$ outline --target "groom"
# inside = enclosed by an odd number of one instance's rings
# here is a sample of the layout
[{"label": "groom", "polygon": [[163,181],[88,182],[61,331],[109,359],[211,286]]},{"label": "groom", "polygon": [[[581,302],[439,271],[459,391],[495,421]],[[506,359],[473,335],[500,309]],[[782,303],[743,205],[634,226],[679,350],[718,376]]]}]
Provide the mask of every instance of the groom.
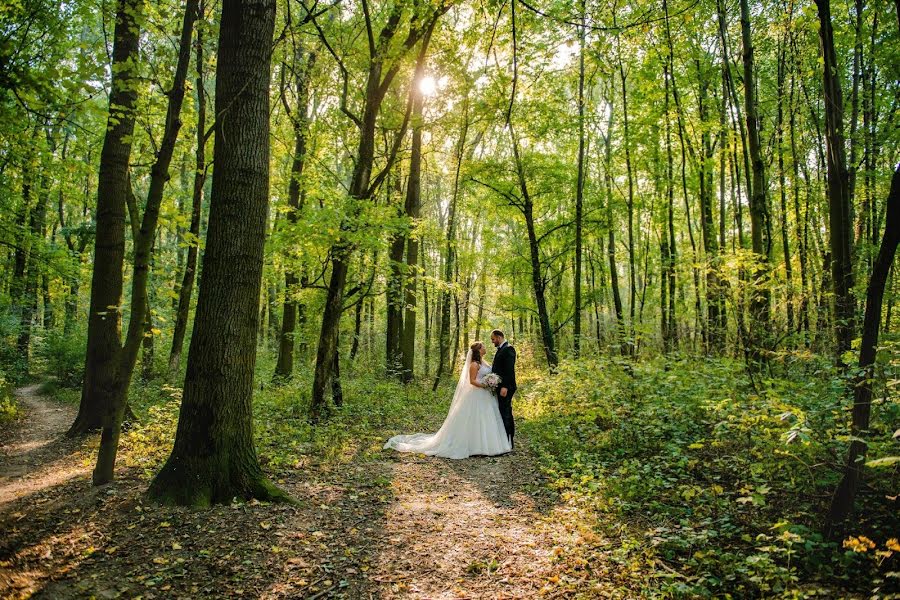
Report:
[{"label": "groom", "polygon": [[492,366],[492,372],[496,374],[501,378],[500,387],[498,391],[498,399],[499,409],[505,429],[511,444],[514,448],[513,441],[515,430],[512,408],[512,398],[517,388],[515,374],[516,350],[505,339],[504,333],[498,329],[491,331],[491,341],[497,349]]}]

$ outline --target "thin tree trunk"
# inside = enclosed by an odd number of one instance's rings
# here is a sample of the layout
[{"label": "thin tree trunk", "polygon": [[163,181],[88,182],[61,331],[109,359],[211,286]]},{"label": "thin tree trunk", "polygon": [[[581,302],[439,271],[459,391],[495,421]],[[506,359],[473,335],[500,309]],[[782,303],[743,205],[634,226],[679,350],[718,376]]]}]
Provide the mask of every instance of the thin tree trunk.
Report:
[{"label": "thin tree trunk", "polygon": [[[304,206],[305,194],[301,186],[307,151],[307,139],[309,124],[309,78],[316,59],[315,52],[309,52],[305,55],[300,47],[295,54],[293,72],[295,77],[294,84],[297,102],[292,116],[295,140],[288,192],[288,203],[287,222],[291,228],[297,223]],[[298,303],[295,297],[296,290],[301,280],[289,265],[285,270],[285,299],[283,305],[281,329],[278,336],[279,344],[278,356],[275,371],[275,376],[282,379],[290,379],[293,373],[294,351],[296,346],[295,334],[298,312]],[[287,107],[287,98],[283,100]]]},{"label": "thin tree trunk", "polygon": [[129,184],[128,170],[135,117],[139,52],[138,47],[144,0],[118,0],[113,48],[112,87],[109,102],[109,114],[100,161],[97,198],[95,244],[84,378],[78,415],[69,430],[71,436],[99,429],[104,423],[104,415],[112,404],[118,377],[118,362],[121,352],[120,340],[125,238],[125,202]]},{"label": "thin tree trunk", "polygon": [[874,367],[881,320],[881,312],[886,283],[900,239],[900,167],[894,173],[886,206],[886,223],[878,255],[873,265],[872,275],[868,285],[865,312],[859,358],[859,374],[853,387],[854,401],[852,412],[851,433],[852,437],[843,476],[833,496],[826,528],[832,530],[842,525],[853,511],[855,498],[863,473],[863,467],[867,453],[868,445],[864,438],[868,435],[874,374]]},{"label": "thin tree trunk", "polygon": [[[374,34],[369,37],[369,60],[362,118],[352,117],[360,130],[354,169],[348,192],[354,206],[345,215],[340,229],[346,232],[353,229],[363,202],[369,199],[374,191],[371,187],[374,162],[376,121],[386,93],[400,68],[400,63],[395,61],[385,70],[385,59],[391,54],[388,50],[404,15],[405,5],[401,3],[393,6],[376,40]],[[339,323],[343,310],[344,293],[349,263],[355,245],[343,234],[331,247],[331,274],[324,306],[315,365],[311,398],[310,417],[313,422],[319,421],[326,412],[325,388],[332,375]],[[413,19],[422,23],[421,29],[412,25],[401,51],[408,51],[418,42],[426,31],[432,30],[441,14],[450,8],[448,4],[440,8],[426,19]],[[364,2],[363,7],[367,24],[371,25],[367,6]],[[386,169],[390,170],[395,154],[388,157]],[[405,124],[400,133],[405,131]]]},{"label": "thin tree trunk", "polygon": [[574,305],[573,336],[573,349],[576,359],[580,354],[581,349],[582,309],[582,244],[583,204],[585,173],[584,159],[585,151],[584,85],[585,81],[585,70],[586,0],[581,0],[581,21],[579,29],[579,58],[578,113],[579,143],[577,165],[575,233]]},{"label": "thin tree trunk", "polygon": [[[102,429],[97,461],[93,474],[93,485],[101,485],[114,479],[114,469],[121,426],[127,407],[127,395],[139,348],[144,338],[147,325],[146,318],[150,312],[148,291],[151,260],[164,188],[169,176],[169,168],[180,128],[180,113],[185,92],[185,83],[190,60],[194,21],[197,17],[198,0],[190,0],[186,3],[181,32],[178,60],[168,101],[164,132],[156,160],[151,168],[149,190],[139,233],[134,240],[134,271],[132,280],[130,318],[124,346],[119,347],[115,355],[115,376],[111,383],[102,421]],[[126,198],[131,192],[130,177],[126,177]],[[136,224],[137,210],[132,214]],[[121,262],[118,275],[121,279]]]},{"label": "thin tree trunk", "polygon": [[623,312],[623,307],[619,289],[616,256],[615,229],[613,219],[612,202],[613,198],[612,183],[612,130],[614,119],[614,107],[612,101],[613,94],[610,92],[609,114],[604,141],[605,145],[604,166],[604,178],[606,202],[605,209],[607,225],[607,255],[609,263],[610,275],[614,312],[616,317],[618,341],[620,345],[620,350],[623,354],[627,354],[627,348],[625,344],[625,337],[626,333]]},{"label": "thin tree trunk", "polygon": [[453,189],[450,199],[446,228],[444,260],[443,286],[440,295],[438,304],[440,319],[438,342],[438,364],[433,384],[432,391],[437,389],[444,370],[448,362],[450,327],[451,278],[454,271],[456,254],[455,250],[457,218],[457,208],[461,191],[461,171],[465,155],[466,141],[469,125],[469,102],[468,91],[463,101],[463,120],[462,127],[455,151],[456,160]]},{"label": "thin tree trunk", "polygon": [[[173,378],[180,366],[181,357],[189,316],[191,299],[195,282],[200,240],[200,227],[206,172],[205,144],[206,138],[206,97],[204,83],[204,50],[203,27],[201,23],[196,32],[195,67],[196,71],[195,86],[197,109],[196,140],[191,219],[189,227],[189,243],[182,281],[180,285],[175,324],[169,359],[169,375]],[[200,0],[198,8],[198,19],[205,19],[205,0]]]},{"label": "thin tree trunk", "polygon": [[756,263],[751,295],[751,312],[754,321],[751,331],[753,337],[750,356],[753,362],[758,362],[763,359],[762,348],[769,329],[769,266],[771,241],[767,195],[768,189],[765,174],[765,167],[760,140],[760,130],[761,122],[759,117],[754,72],[755,67],[754,52],[751,36],[750,14],[748,0],[740,0],[743,62],[744,95],[748,148],[752,172],[752,185],[749,191],[751,226],[751,243]]},{"label": "thin tree trunk", "polygon": [[[409,236],[406,255],[405,310],[400,346],[402,373],[402,380],[406,383],[413,381],[415,369],[415,348],[417,321],[417,299],[419,244],[419,238],[418,234]],[[421,215],[422,127],[423,113],[425,97],[418,85],[413,84],[410,92],[413,96],[412,120],[413,118],[412,142],[405,208],[410,221],[410,227],[414,229]],[[414,80],[417,84],[423,78],[425,67],[425,59],[430,40],[430,34],[425,34],[414,72]]]},{"label": "thin tree trunk", "polygon": [[832,277],[835,311],[834,329],[837,341],[837,360],[843,365],[842,354],[850,349],[855,331],[855,303],[852,293],[854,283],[853,278],[851,246],[851,230],[852,222],[850,203],[849,175],[846,162],[843,128],[843,102],[831,24],[830,0],[816,0],[820,25],[819,31],[822,54],[824,58],[823,71],[823,84],[825,103],[827,175],[829,204],[829,225]]}]

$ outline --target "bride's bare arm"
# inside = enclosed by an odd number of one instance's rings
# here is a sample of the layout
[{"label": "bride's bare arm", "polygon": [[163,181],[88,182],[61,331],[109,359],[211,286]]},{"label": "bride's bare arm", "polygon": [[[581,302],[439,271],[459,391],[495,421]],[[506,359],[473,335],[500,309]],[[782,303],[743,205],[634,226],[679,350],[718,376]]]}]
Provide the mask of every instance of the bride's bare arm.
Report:
[{"label": "bride's bare arm", "polygon": [[470,384],[476,387],[485,387],[477,381],[477,376],[479,369],[479,364],[473,361],[470,366],[469,371],[470,369]]}]

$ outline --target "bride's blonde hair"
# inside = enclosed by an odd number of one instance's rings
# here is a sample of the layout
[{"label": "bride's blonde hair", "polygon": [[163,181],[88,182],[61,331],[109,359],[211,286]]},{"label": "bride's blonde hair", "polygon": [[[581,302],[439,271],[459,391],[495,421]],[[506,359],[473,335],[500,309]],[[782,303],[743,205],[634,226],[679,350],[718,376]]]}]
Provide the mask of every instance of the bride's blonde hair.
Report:
[{"label": "bride's blonde hair", "polygon": [[480,348],[484,346],[484,342],[478,341],[469,346],[472,353],[472,360],[477,362],[480,364],[482,361],[482,357],[480,352]]}]

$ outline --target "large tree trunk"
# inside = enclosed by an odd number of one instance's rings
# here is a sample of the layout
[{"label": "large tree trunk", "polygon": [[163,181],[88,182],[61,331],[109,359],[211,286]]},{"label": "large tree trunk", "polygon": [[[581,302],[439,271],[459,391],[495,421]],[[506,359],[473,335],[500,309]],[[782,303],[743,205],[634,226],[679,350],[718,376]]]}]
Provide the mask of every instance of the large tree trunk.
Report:
[{"label": "large tree trunk", "polygon": [[864,438],[868,433],[871,408],[873,374],[879,333],[884,292],[888,277],[900,239],[900,167],[894,171],[886,208],[886,223],[879,252],[874,264],[867,291],[866,304],[859,358],[859,374],[853,387],[854,393],[851,429],[852,438],[843,477],[833,495],[827,524],[829,529],[840,526],[852,512],[856,495],[862,475],[863,465],[866,458],[867,444]]},{"label": "large tree trunk", "polygon": [[820,25],[819,33],[823,59],[823,86],[825,101],[825,131],[829,209],[829,225],[832,281],[834,294],[835,317],[834,328],[837,341],[837,355],[840,363],[842,354],[850,349],[855,330],[855,302],[852,294],[853,278],[851,247],[851,215],[849,177],[846,161],[843,127],[843,101],[834,44],[829,0],[816,0]]},{"label": "large tree trunk", "polygon": [[[180,367],[181,356],[189,317],[191,299],[196,275],[200,238],[200,228],[204,190],[206,178],[206,155],[205,151],[206,133],[206,96],[204,86],[204,66],[203,28],[202,24],[197,29],[195,59],[196,78],[195,85],[197,109],[196,140],[191,219],[189,227],[189,243],[182,281],[179,290],[172,344],[169,359],[169,375],[173,377]],[[205,16],[204,2],[201,0],[198,9],[198,18],[202,20]]]},{"label": "large tree trunk", "polygon": [[179,421],[172,453],[148,489],[152,498],[165,503],[200,506],[230,502],[234,497],[282,500],[288,497],[265,480],[256,455],[252,435],[252,401],[259,305],[269,192],[269,111],[270,55],[275,16],[275,0],[249,3],[239,0],[223,0],[216,79],[216,140],[208,232],[193,335],[191,341]]},{"label": "large tree trunk", "polygon": [[113,50],[112,87],[109,102],[109,115],[100,162],[98,182],[95,244],[84,378],[78,416],[68,432],[71,436],[98,429],[102,426],[104,414],[111,405],[117,379],[120,354],[121,313],[125,235],[125,208],[127,191],[130,185],[128,171],[138,87],[137,82],[138,45],[144,1],[140,0],[118,0]]}]

